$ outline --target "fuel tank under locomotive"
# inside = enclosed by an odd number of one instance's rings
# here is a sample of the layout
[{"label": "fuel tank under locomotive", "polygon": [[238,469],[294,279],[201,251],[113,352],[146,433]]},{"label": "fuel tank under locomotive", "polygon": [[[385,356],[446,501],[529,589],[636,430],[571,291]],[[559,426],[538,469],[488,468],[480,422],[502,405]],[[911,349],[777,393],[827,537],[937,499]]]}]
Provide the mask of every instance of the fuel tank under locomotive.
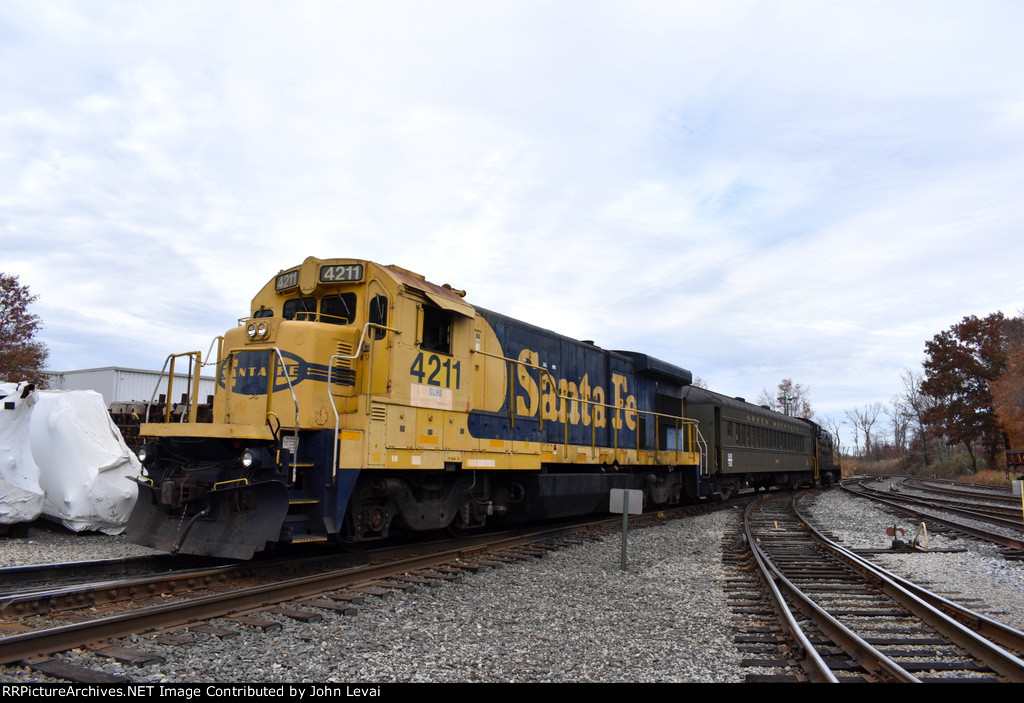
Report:
[{"label": "fuel tank under locomotive", "polygon": [[[351,497],[344,539],[352,542],[387,538],[394,533],[415,532],[448,528],[459,530],[504,523],[519,523],[582,515],[608,513],[609,491],[613,488],[642,489],[647,503],[661,505],[678,504],[686,492],[684,471],[629,473],[608,470],[602,473],[508,472],[455,471],[439,473],[396,472],[385,475],[375,472],[363,472]],[[697,482],[694,474],[690,483]]]}]

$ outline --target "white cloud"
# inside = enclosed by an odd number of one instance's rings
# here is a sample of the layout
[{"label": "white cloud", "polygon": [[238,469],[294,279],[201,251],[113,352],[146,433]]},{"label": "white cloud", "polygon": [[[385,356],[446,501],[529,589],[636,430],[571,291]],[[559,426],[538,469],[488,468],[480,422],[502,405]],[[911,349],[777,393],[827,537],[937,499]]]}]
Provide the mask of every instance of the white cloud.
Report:
[{"label": "white cloud", "polygon": [[55,367],[158,364],[186,329],[193,346],[231,326],[266,279],[309,256],[358,256],[400,265],[468,291],[468,301],[609,347],[641,349],[691,369],[727,393],[753,398],[785,375],[812,387],[817,407],[887,398],[898,389],[898,371],[919,361],[925,340],[967,314],[1017,311],[1024,289],[1010,262],[1020,258],[1024,78],[1018,48],[1023,11],[1008,3],[767,3],[391,2],[281,3],[5,3],[0,8],[0,270],[17,272],[37,292]]}]

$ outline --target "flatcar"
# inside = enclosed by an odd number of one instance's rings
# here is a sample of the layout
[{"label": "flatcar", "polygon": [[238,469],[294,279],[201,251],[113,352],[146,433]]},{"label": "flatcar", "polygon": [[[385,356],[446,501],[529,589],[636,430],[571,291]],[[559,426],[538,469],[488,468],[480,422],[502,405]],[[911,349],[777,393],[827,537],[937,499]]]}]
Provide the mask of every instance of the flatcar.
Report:
[{"label": "flatcar", "polygon": [[[724,401],[694,418],[685,411],[701,408],[689,371],[639,352],[608,350],[468,304],[462,291],[434,284],[403,268],[354,259],[309,259],[274,276],[253,299],[250,312],[218,340],[212,422],[198,422],[193,412],[172,420],[171,413],[140,425],[140,494],[126,531],[133,542],[173,552],[245,559],[277,544],[328,540],[348,545],[384,540],[398,533],[476,529],[486,525],[606,512],[611,487],[641,489],[647,509],[724,494],[742,485],[820,481],[811,427],[799,424],[801,443],[787,446],[774,466],[762,457],[767,448],[741,445],[741,430],[709,424],[741,409]],[[168,356],[171,377],[184,356],[194,372],[203,365],[200,351]],[[783,416],[749,407],[753,416],[781,423]]]}]

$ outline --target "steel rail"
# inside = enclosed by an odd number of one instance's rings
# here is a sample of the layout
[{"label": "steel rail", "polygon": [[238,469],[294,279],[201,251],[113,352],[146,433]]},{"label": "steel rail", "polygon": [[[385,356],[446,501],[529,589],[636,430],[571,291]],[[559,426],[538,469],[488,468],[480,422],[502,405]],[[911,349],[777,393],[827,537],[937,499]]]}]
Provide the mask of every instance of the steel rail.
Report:
[{"label": "steel rail", "polygon": [[[32,614],[43,614],[109,604],[132,599],[137,592],[153,592],[173,591],[183,582],[188,589],[197,586],[205,587],[215,583],[225,583],[229,578],[242,578],[256,570],[254,566],[244,563],[186,569],[133,577],[110,578],[79,585],[58,585],[0,595],[0,615],[7,617],[17,617]],[[267,564],[265,568],[274,568],[275,564]]]},{"label": "steel rail", "polygon": [[58,582],[73,576],[80,579],[91,573],[97,574],[104,578],[112,578],[118,574],[125,574],[149,568],[155,573],[158,567],[170,571],[167,555],[153,555],[103,559],[84,562],[70,562],[16,566],[0,568],[0,600],[25,593],[32,587],[25,584],[38,584]]},{"label": "steel rail", "polygon": [[[1014,550],[1024,550],[1024,541],[1012,538],[993,532],[976,528],[938,516],[916,510],[904,501],[889,498],[866,489],[855,489],[844,483],[843,488],[853,494],[876,501],[888,506],[911,514],[919,518],[926,518],[956,531]],[[945,510],[949,512],[955,512],[950,509],[936,507],[935,510]]]},{"label": "steel rail", "polygon": [[[9,664],[40,657],[105,640],[156,629],[179,626],[256,609],[269,605],[322,594],[328,591],[365,584],[443,563],[471,560],[477,556],[542,540],[570,536],[573,528],[563,526],[465,547],[461,547],[400,559],[383,564],[354,566],[330,571],[326,573],[294,578],[274,583],[139,609],[94,620],[0,638],[0,664]],[[583,525],[584,530],[593,523]]]},{"label": "steel rail", "polygon": [[[999,674],[1014,682],[1024,682],[1024,661],[1001,646],[993,638],[1018,649],[1024,641],[1024,633],[960,606],[890,573],[826,537],[809,523],[799,511],[796,504],[798,495],[793,497],[793,510],[815,539],[835,557],[862,575],[872,580],[877,587],[916,616],[929,623],[950,640],[984,662]],[[977,630],[967,626],[968,622],[977,624]]]},{"label": "steel rail", "polygon": [[[173,592],[182,584],[187,588],[223,587],[228,581],[277,572],[292,575],[301,570],[335,570],[351,566],[354,559],[365,562],[370,555],[380,559],[410,556],[411,551],[427,549],[454,549],[452,540],[446,540],[443,544],[431,543],[392,545],[366,552],[322,552],[304,556],[297,554],[281,558],[239,562],[214,562],[199,566],[191,566],[197,561],[183,556],[169,559],[165,554],[90,562],[74,562],[16,567],[0,569],[0,582],[6,577],[40,584],[48,580],[59,580],[70,575],[82,579],[82,570],[98,572],[96,579],[84,582],[15,588],[0,592],[0,616],[13,617],[78,609],[130,600],[140,593]],[[478,542],[483,547],[500,540],[515,539],[524,535],[556,537],[571,531],[618,524],[618,518],[603,518],[566,525],[552,526],[542,531],[520,528],[463,537],[458,543],[461,550],[475,549]],[[640,518],[652,519],[690,511],[686,507],[646,514]],[[139,575],[131,575],[132,571],[152,563],[160,567]]]},{"label": "steel rail", "polygon": [[[921,682],[918,678],[887,657],[823,609],[786,577],[757,543],[752,530],[750,516],[753,506],[765,496],[761,496],[748,504],[744,516],[745,527],[749,544],[762,571],[764,581],[775,584],[791,598],[802,612],[834,642],[857,661],[864,670],[887,682]],[[812,677],[822,681],[839,682],[800,627],[787,605],[780,614],[785,620],[787,627],[795,627],[794,635],[806,656],[802,663]]]},{"label": "steel rail", "polygon": [[756,543],[750,527],[749,512],[756,499],[747,504],[744,516],[744,525],[746,538],[757,566],[760,579],[768,591],[770,600],[784,630],[793,637],[797,645],[796,651],[803,657],[801,664],[814,682],[838,683],[838,679],[824,661],[800,626],[794,614],[787,604],[779,587],[776,583],[777,571],[769,564],[766,556]]},{"label": "steel rail", "polygon": [[[1015,499],[1002,497],[984,496],[920,485],[910,481],[901,481],[900,486],[908,486],[911,491],[918,491],[924,495],[902,492],[894,493],[901,501],[942,510],[960,516],[1020,531],[1024,528],[1020,503]],[[863,490],[873,494],[879,493],[878,488],[870,487]],[[974,500],[976,507],[966,507],[964,500]],[[894,495],[882,492],[881,497],[887,497]],[[995,506],[991,503],[1002,503]]]},{"label": "steel rail", "polygon": [[1020,505],[1020,496],[1012,494],[1012,488],[1008,486],[999,486],[984,484],[975,484],[959,482],[945,479],[936,479],[913,476],[902,477],[901,483],[928,491],[938,491],[953,495],[958,495],[966,497],[977,497],[998,502],[1013,503],[1016,507]]}]

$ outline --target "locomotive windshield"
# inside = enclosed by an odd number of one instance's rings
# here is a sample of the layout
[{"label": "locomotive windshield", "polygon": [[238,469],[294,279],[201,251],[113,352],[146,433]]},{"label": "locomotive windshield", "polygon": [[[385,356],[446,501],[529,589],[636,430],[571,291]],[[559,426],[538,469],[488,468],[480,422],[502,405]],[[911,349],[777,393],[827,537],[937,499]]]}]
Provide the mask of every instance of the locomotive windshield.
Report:
[{"label": "locomotive windshield", "polygon": [[288,320],[299,319],[307,320],[314,318],[316,311],[316,300],[313,298],[300,298],[285,301],[282,314],[283,318]]},{"label": "locomotive windshield", "polygon": [[351,324],[355,318],[356,300],[356,294],[350,292],[333,294],[323,298],[320,305],[320,321],[333,324]]},{"label": "locomotive windshield", "polygon": [[286,300],[283,306],[282,315],[284,319],[291,320],[317,321],[341,325],[350,324],[354,321],[357,299],[356,294],[351,292],[329,294],[319,301],[319,316],[317,312],[317,300],[313,298],[301,298]]}]

